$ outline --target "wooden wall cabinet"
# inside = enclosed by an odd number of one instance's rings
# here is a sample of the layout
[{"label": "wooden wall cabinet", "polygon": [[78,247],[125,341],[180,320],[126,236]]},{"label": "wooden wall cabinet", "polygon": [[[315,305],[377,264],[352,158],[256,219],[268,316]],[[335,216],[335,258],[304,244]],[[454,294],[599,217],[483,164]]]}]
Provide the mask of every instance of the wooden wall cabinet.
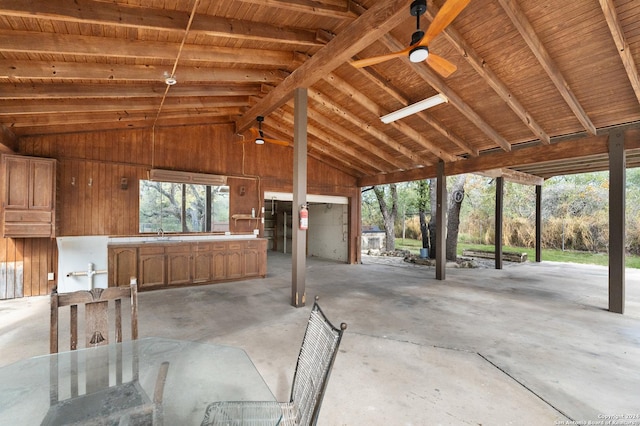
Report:
[{"label": "wooden wall cabinet", "polygon": [[258,239],[254,240],[245,240],[202,242],[151,243],[110,245],[108,251],[110,281],[109,286],[129,285],[130,277],[137,276],[140,290],[238,280],[266,275],[266,240]]},{"label": "wooden wall cabinet", "polygon": [[3,227],[2,235],[6,238],[55,237],[55,192],[56,160],[52,159],[12,155],[2,155],[2,172],[4,180],[2,197],[3,205],[2,215]]}]

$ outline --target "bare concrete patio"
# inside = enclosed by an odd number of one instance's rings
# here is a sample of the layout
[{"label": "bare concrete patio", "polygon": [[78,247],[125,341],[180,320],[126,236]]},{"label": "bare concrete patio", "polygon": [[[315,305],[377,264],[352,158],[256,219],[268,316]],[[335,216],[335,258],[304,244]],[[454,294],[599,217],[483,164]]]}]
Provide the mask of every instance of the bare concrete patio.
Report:
[{"label": "bare concrete patio", "polygon": [[[290,256],[270,252],[267,278],[247,281],[140,293],[140,334],[241,346],[247,351],[278,399],[287,400],[296,358],[313,296],[320,295],[322,308],[335,323],[349,323],[331,378],[319,420],[321,425],[506,425],[549,425],[573,422],[605,422],[609,416],[628,415],[627,424],[640,424],[640,271],[627,270],[626,315],[607,312],[607,269],[602,267],[554,263],[507,264],[505,269],[447,269],[447,281],[436,281],[434,269],[393,261],[348,265],[317,259],[307,259],[307,307],[298,309],[289,306],[291,286]],[[48,352],[48,297],[0,301],[0,365]]]}]

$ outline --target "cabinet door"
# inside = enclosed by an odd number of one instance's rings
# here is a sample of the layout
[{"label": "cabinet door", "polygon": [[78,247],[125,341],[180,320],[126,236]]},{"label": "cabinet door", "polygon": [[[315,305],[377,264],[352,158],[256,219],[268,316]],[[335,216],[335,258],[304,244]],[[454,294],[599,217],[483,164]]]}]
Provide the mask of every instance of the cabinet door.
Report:
[{"label": "cabinet door", "polygon": [[137,277],[137,267],[138,260],[137,247],[121,247],[117,248],[109,249],[109,287],[120,286],[129,286],[131,277]]},{"label": "cabinet door", "polygon": [[166,270],[164,248],[162,247],[141,247],[139,250],[139,285],[141,289],[166,286]]},{"label": "cabinet door", "polygon": [[54,161],[45,159],[30,159],[29,184],[29,210],[40,210],[51,211],[53,208],[53,203]]},{"label": "cabinet door", "polygon": [[204,283],[212,281],[213,277],[213,270],[214,266],[213,253],[214,244],[197,242],[192,247],[192,260],[193,264],[192,267],[193,275],[192,279],[194,283]]},{"label": "cabinet door", "polygon": [[226,274],[228,279],[235,279],[240,278],[244,275],[243,266],[243,243],[239,242],[228,242],[227,261],[227,267]]},{"label": "cabinet door", "polygon": [[4,207],[7,209],[28,209],[29,203],[29,159],[10,156],[4,157],[5,165],[5,192]]},{"label": "cabinet door", "polygon": [[227,277],[227,246],[223,243],[215,243],[212,254],[212,268],[213,266],[212,276],[213,280],[225,280]]},{"label": "cabinet door", "polygon": [[191,282],[191,255],[190,246],[185,244],[186,245],[179,245],[171,246],[166,248],[167,276],[167,284],[170,285],[186,284]]},{"label": "cabinet door", "polygon": [[266,272],[266,240],[258,240],[254,241],[246,241],[243,255],[244,265],[244,274],[246,277],[265,276]]}]

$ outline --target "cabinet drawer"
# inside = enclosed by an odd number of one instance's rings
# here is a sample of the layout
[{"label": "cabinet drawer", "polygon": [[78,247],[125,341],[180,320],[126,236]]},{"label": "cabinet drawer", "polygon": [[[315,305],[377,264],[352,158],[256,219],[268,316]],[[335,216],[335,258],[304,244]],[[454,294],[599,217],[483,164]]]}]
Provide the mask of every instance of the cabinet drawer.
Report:
[{"label": "cabinet drawer", "polygon": [[193,245],[193,251],[196,252],[205,252],[212,251],[214,247],[214,244],[208,243],[197,243]]},{"label": "cabinet drawer", "polygon": [[191,249],[191,246],[187,244],[177,244],[179,245],[170,244],[165,247],[165,253],[169,254],[174,253],[190,253]]},{"label": "cabinet drawer", "polygon": [[140,246],[139,249],[139,254],[142,255],[147,255],[164,254],[165,252],[165,247],[163,246],[156,245],[152,245],[150,246]]},{"label": "cabinet drawer", "polygon": [[235,242],[229,242],[228,245],[228,249],[231,251],[235,250],[239,250],[243,248],[244,246],[244,242],[239,242],[233,241]]},{"label": "cabinet drawer", "polygon": [[50,226],[52,219],[52,212],[40,211],[14,210],[6,210],[4,216],[5,222],[48,222]]}]

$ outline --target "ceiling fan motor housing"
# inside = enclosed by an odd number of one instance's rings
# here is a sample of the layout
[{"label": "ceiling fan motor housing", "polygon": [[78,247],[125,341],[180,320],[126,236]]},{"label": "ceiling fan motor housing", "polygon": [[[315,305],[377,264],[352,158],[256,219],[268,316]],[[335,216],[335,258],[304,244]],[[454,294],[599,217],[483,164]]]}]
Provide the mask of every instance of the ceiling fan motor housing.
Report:
[{"label": "ceiling fan motor housing", "polygon": [[427,9],[426,0],[416,0],[414,1],[413,1],[410,7],[410,12],[412,16],[420,16],[425,13]]}]

